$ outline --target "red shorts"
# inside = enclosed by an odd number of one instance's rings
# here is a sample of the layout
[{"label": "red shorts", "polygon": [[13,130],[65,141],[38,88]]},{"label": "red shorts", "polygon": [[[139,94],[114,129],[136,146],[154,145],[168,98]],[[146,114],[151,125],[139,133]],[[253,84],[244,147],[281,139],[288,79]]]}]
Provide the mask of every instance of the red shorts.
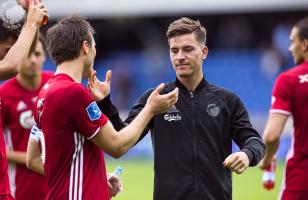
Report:
[{"label": "red shorts", "polygon": [[283,191],[283,193],[281,199],[282,200],[308,200],[308,191]]}]

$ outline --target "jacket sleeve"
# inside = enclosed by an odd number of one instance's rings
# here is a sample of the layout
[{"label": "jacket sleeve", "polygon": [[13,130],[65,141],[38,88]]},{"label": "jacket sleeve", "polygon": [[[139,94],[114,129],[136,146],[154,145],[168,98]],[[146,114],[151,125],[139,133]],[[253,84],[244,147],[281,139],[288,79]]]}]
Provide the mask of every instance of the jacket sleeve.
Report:
[{"label": "jacket sleeve", "polygon": [[235,96],[231,104],[232,124],[232,138],[242,151],[246,153],[248,157],[250,162],[249,166],[254,166],[258,164],[264,156],[265,146],[262,139],[259,134],[252,126],[249,117],[248,113],[245,108],[243,104],[239,98]]},{"label": "jacket sleeve", "polygon": [[112,103],[110,97],[110,95],[109,95],[102,100],[98,102],[97,103],[99,107],[103,114],[105,114],[109,119],[113,125],[116,130],[119,131],[127,125],[127,124],[123,122],[123,121],[120,117],[118,110]]},{"label": "jacket sleeve", "polygon": [[[125,123],[129,124],[129,123],[133,121],[135,117],[139,114],[146,104],[147,102],[148,97],[149,97],[153,90],[154,89],[149,89],[151,90],[147,90],[138,100],[133,106],[130,110],[129,114],[126,120],[125,119]],[[144,138],[149,131],[153,126],[153,119],[151,119],[151,120],[147,125],[139,139],[137,143]]]}]

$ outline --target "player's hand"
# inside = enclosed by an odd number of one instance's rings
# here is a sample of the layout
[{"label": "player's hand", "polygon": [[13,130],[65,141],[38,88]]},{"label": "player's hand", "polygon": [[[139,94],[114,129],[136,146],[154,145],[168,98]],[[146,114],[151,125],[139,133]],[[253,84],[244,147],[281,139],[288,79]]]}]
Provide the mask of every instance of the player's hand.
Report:
[{"label": "player's hand", "polygon": [[263,170],[269,166],[270,166],[272,162],[276,162],[276,158],[275,157],[271,159],[267,159],[263,158],[258,165],[258,167],[262,170]]},{"label": "player's hand", "polygon": [[122,191],[122,184],[118,177],[116,176],[111,175],[109,176],[108,177],[108,182],[107,180],[109,192],[111,197],[115,197],[118,193]]},{"label": "player's hand", "polygon": [[147,102],[146,106],[148,106],[150,110],[154,115],[166,112],[170,109],[172,105],[173,105],[177,102],[178,98],[178,94],[179,92],[178,88],[176,88],[172,91],[166,94],[160,95],[160,93],[163,89],[165,86],[164,82],[163,84],[162,82],[151,94],[148,99]]},{"label": "player's hand", "polygon": [[32,24],[36,26],[36,27],[40,27],[42,23],[44,17],[49,17],[48,14],[48,12],[44,4],[45,3],[40,2],[36,4],[34,4],[34,1],[36,0],[29,0],[29,7],[28,11],[26,24]]},{"label": "player's hand", "polygon": [[237,152],[230,155],[224,160],[223,165],[231,170],[231,171],[236,173],[239,174],[243,173],[247,168],[249,165],[249,159],[246,153],[239,151],[241,152]]},{"label": "player's hand", "polygon": [[110,87],[112,72],[113,71],[109,70],[106,73],[106,77],[104,82],[99,81],[96,76],[96,71],[93,71],[88,79],[88,88],[93,97],[96,102],[100,101],[110,94]]}]

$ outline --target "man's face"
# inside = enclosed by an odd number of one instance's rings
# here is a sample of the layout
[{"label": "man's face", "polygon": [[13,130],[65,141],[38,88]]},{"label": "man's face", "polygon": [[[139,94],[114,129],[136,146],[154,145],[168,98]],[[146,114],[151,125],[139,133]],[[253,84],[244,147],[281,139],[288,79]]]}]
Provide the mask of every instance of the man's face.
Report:
[{"label": "man's face", "polygon": [[23,62],[23,64],[20,69],[20,72],[19,72],[23,77],[32,78],[37,76],[40,75],[42,68],[43,65],[46,59],[44,50],[41,42],[39,41],[37,44],[35,49],[33,53],[31,53],[27,59]]},{"label": "man's face", "polygon": [[291,31],[290,38],[290,43],[289,50],[291,53],[293,57],[294,61],[295,64],[299,64],[304,62],[305,59],[304,54],[305,48],[307,48],[308,47],[304,47],[304,41],[301,41],[298,35],[298,28],[294,27],[293,27]]},{"label": "man's face", "polygon": [[173,67],[175,70],[177,77],[181,78],[190,77],[195,77],[202,74],[202,67],[203,59],[205,59],[208,51],[207,47],[197,41],[193,33],[187,34],[174,37],[169,40],[170,52],[170,57]]},{"label": "man's face", "polygon": [[12,46],[13,46],[16,41],[16,39],[15,39],[11,37],[9,38],[8,39],[4,41],[0,41],[0,60],[2,60],[8,52]]}]

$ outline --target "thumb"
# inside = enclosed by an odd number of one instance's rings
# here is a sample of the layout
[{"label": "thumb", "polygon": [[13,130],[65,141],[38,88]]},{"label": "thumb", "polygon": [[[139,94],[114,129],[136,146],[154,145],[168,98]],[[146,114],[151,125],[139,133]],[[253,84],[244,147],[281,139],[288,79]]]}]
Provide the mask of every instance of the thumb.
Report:
[{"label": "thumb", "polygon": [[32,7],[33,7],[34,3],[34,0],[26,0],[26,5],[28,5],[28,9]]},{"label": "thumb", "polygon": [[156,87],[156,88],[153,92],[153,93],[157,93],[158,94],[164,89],[165,85],[166,84],[162,83],[160,85]]},{"label": "thumb", "polygon": [[110,84],[112,75],[112,71],[110,70],[109,69],[106,73],[106,77],[105,80],[107,84]]}]

